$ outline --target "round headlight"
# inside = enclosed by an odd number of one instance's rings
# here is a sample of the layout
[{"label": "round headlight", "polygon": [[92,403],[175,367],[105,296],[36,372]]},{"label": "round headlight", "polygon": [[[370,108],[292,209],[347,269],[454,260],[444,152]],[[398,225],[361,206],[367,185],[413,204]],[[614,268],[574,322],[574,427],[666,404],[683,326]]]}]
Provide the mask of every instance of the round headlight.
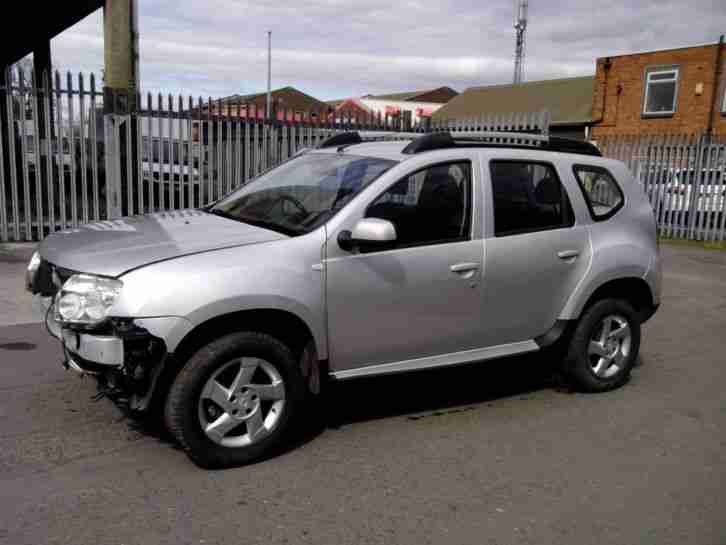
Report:
[{"label": "round headlight", "polygon": [[68,321],[73,321],[79,319],[83,313],[83,303],[80,295],[73,293],[66,293],[60,297],[57,304],[58,306],[58,311],[62,319]]},{"label": "round headlight", "polygon": [[101,321],[105,316],[106,308],[101,299],[101,296],[97,293],[89,293],[85,298],[85,312],[89,319],[93,321]]}]

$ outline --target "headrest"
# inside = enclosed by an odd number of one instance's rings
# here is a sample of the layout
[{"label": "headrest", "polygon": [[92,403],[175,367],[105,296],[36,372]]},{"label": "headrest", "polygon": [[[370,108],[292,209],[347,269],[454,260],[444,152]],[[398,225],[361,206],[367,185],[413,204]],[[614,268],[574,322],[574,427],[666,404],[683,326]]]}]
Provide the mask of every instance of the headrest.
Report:
[{"label": "headrest", "polygon": [[545,176],[537,185],[535,189],[535,198],[538,203],[551,205],[554,204],[560,204],[562,200],[561,187],[558,180],[551,176]]}]

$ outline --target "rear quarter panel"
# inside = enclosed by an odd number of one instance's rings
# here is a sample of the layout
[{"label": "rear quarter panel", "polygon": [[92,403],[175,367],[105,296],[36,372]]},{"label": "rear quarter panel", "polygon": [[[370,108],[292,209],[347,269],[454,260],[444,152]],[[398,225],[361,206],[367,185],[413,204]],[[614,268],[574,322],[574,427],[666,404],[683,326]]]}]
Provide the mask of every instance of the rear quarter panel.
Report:
[{"label": "rear quarter panel", "polygon": [[[589,227],[592,256],[590,266],[583,280],[570,298],[561,315],[560,319],[576,319],[595,290],[609,281],[621,278],[642,278],[649,284],[655,303],[659,301],[660,287],[660,264],[657,246],[655,219],[652,208],[643,190],[624,164],[614,160],[592,157],[573,159],[572,164],[590,164],[606,168],[613,176],[622,189],[625,200],[624,206],[613,216],[603,221],[596,221],[589,216]],[[570,167],[568,174],[577,183],[573,170]]]}]

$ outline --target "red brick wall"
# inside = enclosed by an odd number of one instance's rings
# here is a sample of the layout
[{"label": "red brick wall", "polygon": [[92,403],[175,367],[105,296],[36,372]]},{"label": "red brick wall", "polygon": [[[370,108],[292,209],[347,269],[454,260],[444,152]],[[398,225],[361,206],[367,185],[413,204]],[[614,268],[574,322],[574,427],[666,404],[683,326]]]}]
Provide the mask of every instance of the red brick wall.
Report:
[{"label": "red brick wall", "polygon": [[[597,59],[595,92],[593,100],[593,118],[602,120],[593,127],[593,139],[603,135],[624,134],[635,135],[639,134],[700,133],[706,130],[713,96],[714,69],[718,52],[718,44],[647,53],[610,57],[610,70],[606,70],[606,58]],[[651,118],[642,116],[645,84],[646,68],[660,65],[678,65],[679,71],[676,111],[672,116]],[[714,134],[726,135],[726,116],[722,115],[721,108],[726,77],[726,47],[725,45],[717,90],[718,98],[714,114]],[[697,93],[698,83],[703,85],[702,94]]]}]

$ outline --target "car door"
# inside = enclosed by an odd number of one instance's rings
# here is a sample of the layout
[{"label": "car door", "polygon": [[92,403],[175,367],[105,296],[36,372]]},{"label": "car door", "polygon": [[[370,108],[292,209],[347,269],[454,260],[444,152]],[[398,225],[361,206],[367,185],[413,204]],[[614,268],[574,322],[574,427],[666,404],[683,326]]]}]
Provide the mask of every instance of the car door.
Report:
[{"label": "car door", "polygon": [[533,161],[526,159],[501,157],[491,159],[485,169],[489,179],[486,187],[485,200],[488,204],[486,246],[483,302],[485,310],[483,333],[488,345],[493,345],[530,340],[544,334],[555,325],[557,318],[587,270],[590,260],[590,251],[588,227],[576,221],[571,199],[562,179],[569,181],[570,196],[576,188],[570,172],[560,172],[553,162]]},{"label": "car door", "polygon": [[[483,254],[481,236],[481,222],[474,219],[480,209],[479,169],[474,167],[475,155],[467,152],[462,159],[429,164],[411,171],[381,191],[336,231],[329,233],[325,258],[330,365],[333,372],[451,353],[481,346],[478,334],[481,316],[480,283]],[[397,229],[397,242],[383,251],[343,251],[336,242],[340,231],[351,228],[362,217],[374,217],[391,221]]]}]

